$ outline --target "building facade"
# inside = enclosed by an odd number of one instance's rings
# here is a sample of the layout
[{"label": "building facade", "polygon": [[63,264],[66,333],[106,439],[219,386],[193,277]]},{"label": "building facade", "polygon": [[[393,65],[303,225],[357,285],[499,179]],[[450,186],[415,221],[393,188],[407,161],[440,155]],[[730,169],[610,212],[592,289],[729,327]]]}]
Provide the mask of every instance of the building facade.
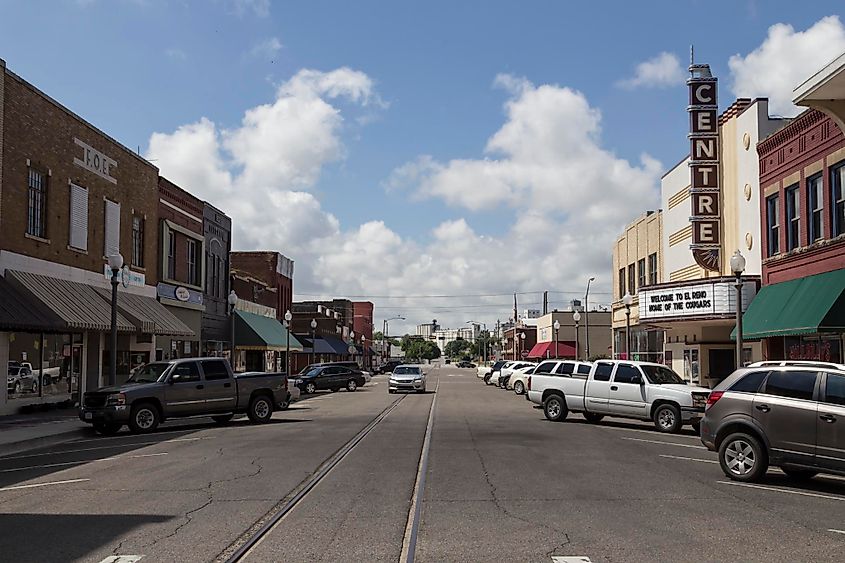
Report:
[{"label": "building facade", "polygon": [[229,313],[227,297],[230,290],[230,261],[232,221],[223,211],[204,201],[203,210],[203,226],[206,256],[204,306],[201,322],[201,342],[202,354],[206,356],[222,356],[230,347]]},{"label": "building facade", "polygon": [[440,349],[442,355],[445,354],[446,347],[450,343],[459,340],[464,340],[473,343],[477,339],[481,332],[481,324],[473,323],[468,326],[455,329],[445,329],[439,328],[432,333],[433,339]]},{"label": "building facade", "polygon": [[277,320],[282,321],[286,312],[291,309],[293,298],[293,285],[294,261],[278,252],[270,251],[233,251],[231,255],[231,266],[234,271],[259,280],[272,291],[273,299],[272,304],[267,296],[259,300],[257,295],[253,295],[255,301],[267,304],[275,309],[277,314]]},{"label": "building facade", "polygon": [[[609,357],[611,350],[611,329],[612,313],[608,311],[588,311],[581,309],[562,311],[555,310],[538,318],[536,325],[536,342],[534,347],[529,350],[528,358],[537,360],[554,357],[585,360],[598,357]],[[560,324],[556,335],[554,326],[555,322]],[[579,318],[576,323],[575,316],[577,310]],[[589,326],[589,337],[587,327]]]}]

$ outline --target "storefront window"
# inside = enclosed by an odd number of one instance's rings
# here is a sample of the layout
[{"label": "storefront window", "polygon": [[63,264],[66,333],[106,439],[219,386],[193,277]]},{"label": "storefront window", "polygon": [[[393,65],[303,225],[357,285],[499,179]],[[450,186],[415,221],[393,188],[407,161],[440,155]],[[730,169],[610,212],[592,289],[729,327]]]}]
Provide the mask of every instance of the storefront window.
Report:
[{"label": "storefront window", "polygon": [[67,334],[62,335],[44,335],[44,345],[42,351],[42,358],[43,372],[41,376],[42,380],[42,394],[57,397],[74,393],[78,388],[79,378],[73,375],[81,373],[81,366],[74,367],[73,362],[81,363],[81,345],[78,344],[75,355],[72,335]]},{"label": "storefront window", "polygon": [[700,380],[699,350],[696,348],[690,349],[688,348],[684,350],[684,379],[693,383],[698,384]]},{"label": "storefront window", "polygon": [[792,360],[814,360],[837,363],[842,363],[842,349],[840,335],[823,335],[817,336],[798,337],[784,337],[784,341],[785,359]]}]

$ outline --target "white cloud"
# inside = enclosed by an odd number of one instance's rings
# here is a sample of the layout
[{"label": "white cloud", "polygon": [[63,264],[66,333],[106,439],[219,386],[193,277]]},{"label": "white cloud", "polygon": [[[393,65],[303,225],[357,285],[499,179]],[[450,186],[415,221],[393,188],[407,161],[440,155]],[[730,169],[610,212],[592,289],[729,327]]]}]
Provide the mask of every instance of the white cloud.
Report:
[{"label": "white cloud", "polygon": [[637,65],[633,76],[618,82],[617,86],[627,89],[633,89],[641,87],[667,87],[680,85],[685,83],[686,73],[682,68],[677,55],[667,52],[661,52],[656,56]]},{"label": "white cloud", "polygon": [[736,97],[768,97],[772,113],[792,117],[802,110],[791,103],[793,90],[823,66],[845,51],[845,29],[838,16],[828,16],[820,20],[806,30],[796,32],[790,24],[779,23],[771,26],[763,43],[745,56],[738,54],[731,57],[728,63],[733,77],[732,91]]},{"label": "white cloud", "polygon": [[183,49],[172,47],[165,50],[165,55],[170,59],[176,61],[184,61],[187,59],[187,55]]},{"label": "white cloud", "polygon": [[273,59],[283,47],[281,42],[277,37],[272,37],[254,44],[250,51],[250,56],[258,58]]},{"label": "white cloud", "polygon": [[238,16],[242,16],[247,13],[251,13],[259,17],[264,18],[268,17],[270,12],[270,0],[226,0],[233,10]]}]

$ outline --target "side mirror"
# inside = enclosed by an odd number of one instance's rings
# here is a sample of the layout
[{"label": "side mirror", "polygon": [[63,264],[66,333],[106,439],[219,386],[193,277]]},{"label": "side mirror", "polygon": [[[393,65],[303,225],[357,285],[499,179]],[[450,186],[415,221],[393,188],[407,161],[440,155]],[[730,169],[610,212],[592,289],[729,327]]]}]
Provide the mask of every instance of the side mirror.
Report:
[{"label": "side mirror", "polygon": [[170,377],[169,382],[171,385],[178,381],[180,378],[181,380],[181,374],[175,373],[177,374],[174,374]]},{"label": "side mirror", "polygon": [[645,383],[640,375],[633,375],[631,381],[632,383],[642,385]]}]

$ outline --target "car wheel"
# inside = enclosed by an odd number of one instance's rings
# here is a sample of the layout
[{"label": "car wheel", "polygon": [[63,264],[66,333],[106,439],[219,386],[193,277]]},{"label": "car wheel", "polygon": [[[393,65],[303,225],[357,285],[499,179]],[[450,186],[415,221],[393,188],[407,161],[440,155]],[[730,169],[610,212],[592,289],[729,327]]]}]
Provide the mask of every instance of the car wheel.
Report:
[{"label": "car wheel", "polygon": [[38,391],[39,385],[38,380],[34,379],[33,378],[30,390],[33,393],[38,393]]},{"label": "car wheel", "polygon": [[600,422],[603,418],[604,416],[600,414],[594,413],[584,413],[584,416],[587,421],[587,422],[595,424],[596,423]]},{"label": "car wheel", "polygon": [[665,404],[659,406],[655,411],[653,417],[654,425],[660,432],[669,433],[677,433],[682,426],[682,422],[680,410],[675,405],[669,404]]},{"label": "car wheel", "polygon": [[227,414],[225,415],[217,415],[211,417],[214,422],[220,425],[224,425],[231,421],[234,415],[235,414]]},{"label": "car wheel", "polygon": [[316,387],[314,383],[310,382],[305,385],[305,389],[304,390],[306,394],[314,394],[316,391]]},{"label": "car wheel", "polygon": [[116,434],[122,428],[122,424],[112,423],[94,423],[93,426],[94,430],[99,434],[105,436],[112,436]]},{"label": "car wheel", "polygon": [[156,406],[150,403],[140,403],[132,407],[130,415],[129,424],[130,430],[134,433],[148,433],[154,431],[160,423],[160,415]]},{"label": "car wheel", "polygon": [[353,380],[349,380],[347,383],[346,387],[347,391],[352,392],[356,391],[358,387],[357,381]]},{"label": "car wheel", "polygon": [[250,402],[247,413],[251,422],[256,423],[265,423],[269,422],[272,416],[273,408],[272,399],[266,395],[262,394],[253,397]]},{"label": "car wheel", "polygon": [[291,397],[290,393],[288,393],[285,398],[279,405],[279,409],[282,410],[288,410],[291,404]]},{"label": "car wheel", "polygon": [[744,482],[751,482],[759,480],[761,476],[765,474],[768,466],[768,458],[764,448],[756,437],[745,433],[736,433],[727,437],[722,443],[719,449],[719,461],[724,473],[733,480]]},{"label": "car wheel", "polygon": [[396,391],[392,389],[388,389],[388,393],[390,394],[394,394],[395,392]]},{"label": "car wheel", "polygon": [[789,478],[794,480],[803,481],[811,479],[816,476],[819,472],[813,470],[793,468],[782,468],[781,469]]},{"label": "car wheel", "polygon": [[547,397],[543,404],[544,413],[547,419],[553,422],[561,422],[566,418],[568,411],[564,398],[561,395],[553,394]]},{"label": "car wheel", "polygon": [[516,394],[521,395],[525,393],[524,385],[521,381],[517,381],[514,385],[514,390]]},{"label": "car wheel", "polygon": [[22,389],[22,387],[19,380],[14,384],[14,393],[16,394],[20,394]]},{"label": "car wheel", "polygon": [[701,421],[699,420],[694,422],[691,425],[694,431],[697,435],[700,435],[700,425]]}]

